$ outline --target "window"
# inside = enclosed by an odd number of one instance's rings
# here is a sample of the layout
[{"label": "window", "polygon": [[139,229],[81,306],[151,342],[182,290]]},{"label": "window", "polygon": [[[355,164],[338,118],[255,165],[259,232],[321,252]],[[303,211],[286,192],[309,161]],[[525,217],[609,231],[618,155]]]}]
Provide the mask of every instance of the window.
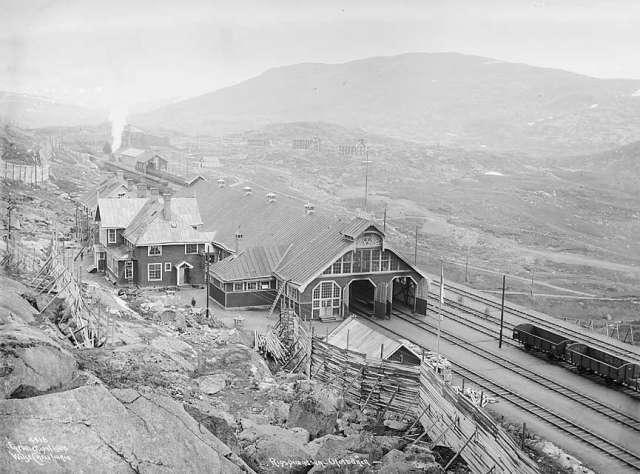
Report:
[{"label": "window", "polygon": [[243,291],[243,283],[234,283],[233,290],[237,292],[239,291]]},{"label": "window", "polygon": [[312,317],[317,318],[322,316],[327,317],[340,315],[341,296],[341,287],[333,281],[325,281],[318,284],[312,291]]},{"label": "window", "polygon": [[148,281],[158,281],[162,280],[162,264],[160,263],[151,263],[149,264],[148,265]]},{"label": "window", "polygon": [[117,239],[117,233],[116,229],[107,229],[107,242],[110,243],[116,243]]},{"label": "window", "polygon": [[262,290],[266,290],[270,289],[270,282],[268,281],[261,281],[260,284],[260,289]]},{"label": "window", "polygon": [[105,260],[106,258],[106,252],[101,252],[103,251],[99,252],[99,254],[98,259],[101,260]]},{"label": "window", "polygon": [[389,260],[390,254],[388,250],[383,252],[381,262],[381,271],[389,271]]},{"label": "window", "polygon": [[124,271],[124,275],[125,279],[132,280],[133,278],[133,261],[128,260],[130,261],[125,261]]},{"label": "window", "polygon": [[345,254],[342,259],[342,273],[351,273],[352,252],[348,252],[350,253]]},{"label": "window", "polygon": [[246,290],[249,291],[257,290],[257,287],[258,283],[256,282],[247,282],[246,285]]},{"label": "window", "polygon": [[198,244],[193,244],[187,243],[189,244],[185,244],[185,254],[197,254],[198,252]]},{"label": "window", "polygon": [[149,246],[148,247],[148,256],[161,256],[162,254],[162,247],[159,245],[151,245]]},{"label": "window", "polygon": [[165,262],[164,267],[164,271],[167,272],[171,272],[172,270],[171,266],[173,265],[169,262]]},{"label": "window", "polygon": [[339,274],[341,271],[341,260],[339,260],[333,264],[332,271],[333,274]]}]

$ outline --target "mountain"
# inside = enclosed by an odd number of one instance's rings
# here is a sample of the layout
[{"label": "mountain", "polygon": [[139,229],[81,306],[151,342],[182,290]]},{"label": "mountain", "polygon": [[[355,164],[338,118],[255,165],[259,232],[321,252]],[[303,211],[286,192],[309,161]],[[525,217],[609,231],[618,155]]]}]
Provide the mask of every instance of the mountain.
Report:
[{"label": "mountain", "polygon": [[560,70],[537,67],[454,53],[412,53],[390,57],[376,57],[339,64],[300,64],[270,69],[259,76],[217,91],[162,107],[154,111],[133,117],[133,122],[145,127],[173,129],[189,133],[221,134],[278,122],[317,121],[333,123],[399,138],[440,144],[549,155],[590,152],[605,150],[640,138],[640,80],[598,79]]},{"label": "mountain", "polygon": [[69,104],[61,103],[49,98],[31,95],[0,91],[0,122],[7,122],[25,128],[36,128],[54,126],[59,126],[63,127],[92,124],[99,124],[107,119],[107,115],[103,112]]}]

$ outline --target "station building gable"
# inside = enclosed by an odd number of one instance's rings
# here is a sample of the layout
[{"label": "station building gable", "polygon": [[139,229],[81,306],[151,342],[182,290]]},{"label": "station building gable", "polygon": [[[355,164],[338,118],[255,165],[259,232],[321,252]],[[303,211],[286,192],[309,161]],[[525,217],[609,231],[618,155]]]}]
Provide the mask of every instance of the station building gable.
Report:
[{"label": "station building gable", "polygon": [[[226,259],[212,266],[211,274],[217,287],[218,302],[229,308],[229,292],[240,292],[240,283],[244,285],[255,279],[255,271],[243,270],[249,261],[260,262],[263,270],[265,264],[270,266],[273,285],[269,284],[271,304],[276,297],[281,307],[293,308],[297,314],[306,319],[334,320],[347,317],[357,308],[378,316],[389,315],[394,299],[415,310],[423,310],[427,297],[421,298],[427,280],[420,271],[407,262],[395,251],[385,245],[385,234],[371,221],[357,217],[348,223],[338,222],[324,232],[303,235],[287,247],[278,248],[279,258],[272,258],[267,263],[248,256],[261,254],[255,250],[244,253],[246,258],[239,257]],[[255,300],[256,294],[249,294],[244,298],[232,298],[238,306],[249,306]],[[234,276],[234,281],[224,278],[225,274]],[[234,288],[236,283],[238,291],[223,291]],[[252,286],[249,291],[255,293],[256,289]],[[269,255],[276,253],[273,249]]]}]

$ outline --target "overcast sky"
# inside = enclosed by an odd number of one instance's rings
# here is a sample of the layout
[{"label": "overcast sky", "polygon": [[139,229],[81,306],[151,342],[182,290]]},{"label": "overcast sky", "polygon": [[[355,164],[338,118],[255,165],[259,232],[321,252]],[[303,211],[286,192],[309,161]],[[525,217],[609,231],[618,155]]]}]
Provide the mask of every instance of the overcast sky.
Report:
[{"label": "overcast sky", "polygon": [[598,77],[640,78],[640,0],[506,0],[332,1],[274,1],[104,0],[0,0],[0,90],[28,92],[92,106],[112,107],[116,101],[131,103],[192,96],[236,83],[260,73],[271,67],[302,62],[340,62],[371,56],[415,52],[454,51],[543,66],[556,67]]}]

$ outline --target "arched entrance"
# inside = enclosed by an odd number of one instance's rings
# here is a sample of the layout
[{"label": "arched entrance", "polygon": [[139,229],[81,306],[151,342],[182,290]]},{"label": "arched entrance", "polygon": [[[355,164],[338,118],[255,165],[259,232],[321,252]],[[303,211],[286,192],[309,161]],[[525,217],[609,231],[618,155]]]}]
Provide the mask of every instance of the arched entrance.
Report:
[{"label": "arched entrance", "polygon": [[413,312],[415,312],[416,306],[416,298],[417,282],[410,276],[397,276],[392,279],[393,293],[392,306]]},{"label": "arched entrance", "polygon": [[369,278],[351,280],[348,285],[349,299],[349,312],[364,313],[373,317],[374,311],[375,285]]}]

